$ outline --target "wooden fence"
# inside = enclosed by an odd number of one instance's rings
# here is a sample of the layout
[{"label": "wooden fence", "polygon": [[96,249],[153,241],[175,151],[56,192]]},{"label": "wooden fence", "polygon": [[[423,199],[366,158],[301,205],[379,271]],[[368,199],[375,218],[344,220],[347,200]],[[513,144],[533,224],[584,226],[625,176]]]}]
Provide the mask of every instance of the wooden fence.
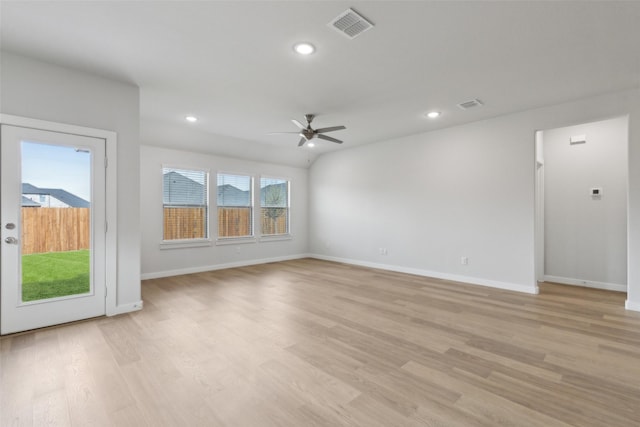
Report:
[{"label": "wooden fence", "polygon": [[[191,208],[164,207],[164,240],[200,238],[206,237],[204,219],[206,215],[206,208],[195,207]],[[218,211],[218,237],[238,237],[251,235],[251,208],[224,208],[220,207]],[[268,208],[272,210],[262,209],[261,222],[261,234],[282,234],[287,232],[287,221],[286,208]],[[274,212],[273,209],[282,209],[282,212]]]},{"label": "wooden fence", "polygon": [[[229,237],[246,236],[251,234],[251,212],[250,208],[218,208],[218,237]],[[288,232],[288,218],[286,214],[286,208],[263,208],[261,211],[261,228],[259,232],[264,235],[283,234]]]},{"label": "wooden fence", "polygon": [[21,209],[22,213],[22,254],[70,251],[90,248],[90,208],[36,208],[26,207]]},{"label": "wooden fence", "polygon": [[285,234],[289,232],[288,227],[288,208],[261,208],[261,216],[262,234],[266,235]]},{"label": "wooden fence", "polygon": [[251,208],[218,208],[218,237],[234,237],[247,236],[251,235]]},{"label": "wooden fence", "polygon": [[[22,211],[22,254],[71,251],[90,248],[90,208],[34,208],[24,207]],[[205,229],[206,208],[178,208],[164,207],[164,240],[199,238],[206,238]],[[251,235],[251,208],[218,208],[218,237],[235,237]],[[261,210],[261,233],[266,235],[275,234],[282,234],[287,232],[287,221],[286,208],[267,208]]]},{"label": "wooden fence", "polygon": [[203,207],[183,208],[185,207],[164,207],[164,225],[163,240],[187,239],[202,238],[206,237],[205,232],[205,221],[207,209]]}]

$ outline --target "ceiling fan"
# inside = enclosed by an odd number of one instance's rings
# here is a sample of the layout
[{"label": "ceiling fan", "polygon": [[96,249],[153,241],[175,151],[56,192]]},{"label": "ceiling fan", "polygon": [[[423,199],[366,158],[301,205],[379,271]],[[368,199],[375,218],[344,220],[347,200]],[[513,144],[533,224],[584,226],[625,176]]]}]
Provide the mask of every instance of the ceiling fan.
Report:
[{"label": "ceiling fan", "polygon": [[273,132],[269,134],[297,134],[301,136],[298,147],[303,146],[304,144],[312,139],[317,138],[340,144],[344,143],[342,141],[324,134],[328,132],[347,129],[345,126],[337,126],[314,129],[310,126],[315,116],[314,114],[305,114],[305,118],[308,124],[305,126],[296,119],[292,119],[292,121],[296,126],[300,128],[300,131],[294,132]]}]

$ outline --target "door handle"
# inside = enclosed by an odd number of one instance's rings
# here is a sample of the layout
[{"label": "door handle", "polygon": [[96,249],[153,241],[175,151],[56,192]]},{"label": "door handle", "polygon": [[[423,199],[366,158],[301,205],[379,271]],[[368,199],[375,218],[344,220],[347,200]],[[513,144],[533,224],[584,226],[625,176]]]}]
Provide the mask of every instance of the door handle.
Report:
[{"label": "door handle", "polygon": [[17,244],[19,240],[14,237],[7,237],[5,240],[6,243],[9,244]]}]

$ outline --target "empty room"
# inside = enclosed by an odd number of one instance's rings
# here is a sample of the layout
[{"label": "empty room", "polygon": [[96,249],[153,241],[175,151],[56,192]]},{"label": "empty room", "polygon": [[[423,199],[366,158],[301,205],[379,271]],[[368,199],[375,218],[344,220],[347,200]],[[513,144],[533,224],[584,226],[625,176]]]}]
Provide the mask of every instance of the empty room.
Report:
[{"label": "empty room", "polygon": [[640,1],[14,1],[0,0],[0,426],[640,426],[640,24]]}]

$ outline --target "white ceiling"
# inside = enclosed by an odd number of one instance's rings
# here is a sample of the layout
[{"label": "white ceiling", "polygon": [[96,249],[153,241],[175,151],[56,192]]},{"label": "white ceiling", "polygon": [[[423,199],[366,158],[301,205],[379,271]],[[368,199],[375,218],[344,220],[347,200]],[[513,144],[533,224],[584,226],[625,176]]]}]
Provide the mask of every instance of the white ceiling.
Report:
[{"label": "white ceiling", "polygon": [[[141,130],[144,140],[167,134],[151,128],[182,127],[242,140],[242,151],[216,143],[210,151],[248,157],[279,147],[285,150],[313,150],[315,154],[359,145],[599,94],[640,86],[640,2],[570,2],[334,1],[131,1],[41,2],[1,1],[1,49],[96,73],[140,86]],[[330,134],[345,141],[342,146],[322,141],[313,149],[296,147],[299,138],[295,135],[268,136],[271,131],[296,131],[290,119],[303,120],[303,113],[317,113],[316,127],[345,125],[348,129]],[[376,26],[352,41],[326,26],[331,20],[351,6]],[[316,54],[303,58],[292,52],[293,43],[305,40],[317,47]],[[478,97],[486,106],[463,112],[455,104]],[[422,116],[428,110],[442,111],[442,117],[433,121]],[[183,121],[188,113],[201,118],[196,125]],[[199,148],[207,152],[205,135]]]}]

